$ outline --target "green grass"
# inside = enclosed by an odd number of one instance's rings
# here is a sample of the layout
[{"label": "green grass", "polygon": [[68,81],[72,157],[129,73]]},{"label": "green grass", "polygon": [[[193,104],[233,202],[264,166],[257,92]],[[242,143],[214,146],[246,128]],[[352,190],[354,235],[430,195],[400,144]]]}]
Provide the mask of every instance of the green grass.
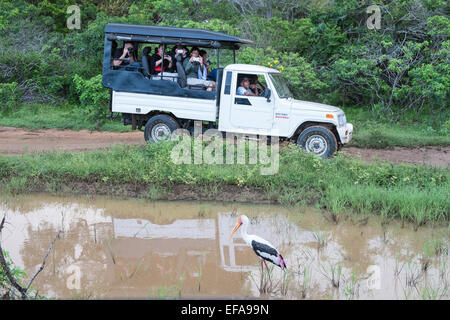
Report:
[{"label": "green grass", "polygon": [[114,131],[122,132],[131,131],[131,126],[124,126],[119,117],[113,120],[105,118],[101,120],[102,124],[101,126],[98,125],[99,121],[91,120],[86,117],[82,112],[81,107],[75,107],[71,105],[65,105],[58,107],[45,104],[24,104],[14,112],[0,114],[0,126],[6,126],[30,129],[52,128],[78,130],[87,130]]},{"label": "green grass", "polygon": [[[312,205],[339,215],[378,214],[387,220],[397,218],[413,222],[418,226],[430,221],[449,221],[450,201],[448,194],[450,187],[450,170],[446,169],[383,163],[368,164],[339,157],[324,160],[306,153],[293,144],[281,150],[278,174],[271,175],[260,175],[260,165],[241,164],[237,165],[224,164],[202,165],[186,164],[176,165],[171,160],[170,153],[174,143],[166,143],[135,147],[116,146],[108,151],[103,150],[79,153],[56,153],[36,155],[12,156],[0,156],[0,180],[2,190],[19,193],[32,190],[35,185],[51,185],[55,190],[59,186],[80,182],[92,185],[104,183],[116,189],[125,184],[142,185],[145,197],[150,186],[156,190],[170,190],[172,185],[187,185],[207,193],[210,188],[231,186],[247,187],[285,205]],[[158,197],[159,192],[149,194],[153,199]]]},{"label": "green grass", "polygon": [[354,123],[354,131],[353,140],[347,145],[363,148],[375,148],[379,149],[396,146],[414,148],[412,147],[431,146],[450,146],[450,135],[444,135],[440,134],[429,127],[425,127],[417,125],[413,125],[407,126],[403,124],[361,123]]},{"label": "green grass", "polygon": [[389,122],[387,118],[383,121],[376,119],[366,109],[343,108],[346,114],[347,121],[352,123],[354,126],[353,140],[347,145],[363,148],[382,148],[398,146],[405,147],[438,146],[450,146],[450,112],[438,115],[413,114],[405,116],[395,123]]}]

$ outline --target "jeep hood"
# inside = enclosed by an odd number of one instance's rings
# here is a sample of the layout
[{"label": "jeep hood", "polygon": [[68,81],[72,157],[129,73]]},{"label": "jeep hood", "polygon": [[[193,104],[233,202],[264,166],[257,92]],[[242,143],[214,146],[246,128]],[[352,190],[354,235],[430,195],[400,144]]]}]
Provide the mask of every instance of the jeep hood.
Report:
[{"label": "jeep hood", "polygon": [[329,112],[340,112],[343,110],[339,108],[334,106],[318,103],[299,100],[297,100],[293,99],[292,104],[292,108],[295,109],[301,110]]}]

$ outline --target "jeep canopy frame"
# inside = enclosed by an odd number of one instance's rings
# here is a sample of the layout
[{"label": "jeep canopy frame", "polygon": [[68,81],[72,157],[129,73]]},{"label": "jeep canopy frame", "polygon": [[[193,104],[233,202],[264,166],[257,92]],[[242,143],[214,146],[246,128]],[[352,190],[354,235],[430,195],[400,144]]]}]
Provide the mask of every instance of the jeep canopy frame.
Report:
[{"label": "jeep canopy frame", "polygon": [[[253,43],[252,41],[238,37],[212,31],[202,29],[156,26],[127,24],[109,23],[105,28],[104,58],[103,65],[103,77],[102,81],[104,86],[113,90],[118,91],[178,96],[206,99],[215,99],[216,94],[211,92],[201,92],[201,90],[192,90],[185,88],[181,88],[176,82],[163,80],[163,69],[161,73],[161,78],[162,82],[154,82],[160,80],[153,80],[145,78],[138,70],[130,70],[126,68],[122,70],[111,70],[111,64],[114,52],[113,42],[120,41],[143,44],[163,44],[163,51],[165,52],[168,45],[178,45],[193,46],[216,49],[217,65],[219,70],[220,49],[226,49],[233,50],[233,57],[234,63],[236,58],[235,51],[239,49],[240,45]],[[218,78],[222,75],[218,71]]]},{"label": "jeep canopy frame", "polygon": [[252,44],[252,41],[234,36],[202,29],[156,26],[109,23],[105,29],[108,40],[123,40],[133,42],[161,43],[166,44],[178,44],[203,47],[220,49],[220,48],[236,50],[239,49],[239,44]]}]

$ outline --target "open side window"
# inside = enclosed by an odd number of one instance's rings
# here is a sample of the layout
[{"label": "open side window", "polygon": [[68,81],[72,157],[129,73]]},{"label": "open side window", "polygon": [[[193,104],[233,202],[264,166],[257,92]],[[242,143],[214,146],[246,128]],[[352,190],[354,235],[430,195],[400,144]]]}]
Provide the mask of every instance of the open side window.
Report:
[{"label": "open side window", "polygon": [[[139,71],[142,71],[142,63],[139,59],[139,50],[140,50],[138,42],[131,42],[119,41],[113,40],[111,44],[111,50],[110,69],[113,70]],[[132,44],[132,48],[128,49],[129,53],[124,56],[123,55],[126,42]]]},{"label": "open side window", "polygon": [[[249,74],[239,73],[237,76],[237,80],[235,90],[236,95],[241,96],[247,96],[245,93],[246,92],[252,93],[249,96],[262,97],[265,89],[267,88],[267,82],[263,74]],[[246,84],[244,80],[249,82]]]},{"label": "open side window", "polygon": [[[214,82],[216,86],[220,86],[219,82],[220,72],[220,56],[221,52],[225,53],[224,58],[227,62],[235,61],[235,51],[239,49],[241,44],[252,44],[252,41],[222,33],[201,29],[127,24],[113,23],[108,23],[105,28],[105,37],[102,84],[106,87],[117,91],[154,94],[206,99],[216,99],[218,88],[214,91],[196,90],[189,90],[188,83],[180,84],[180,80],[175,81],[165,80],[170,76],[163,69],[158,81],[158,73],[154,79],[152,73],[142,67],[145,62],[138,56],[147,44],[163,44],[167,47],[181,46],[196,47],[206,50],[215,51],[218,65],[213,64],[210,68],[218,70],[211,79],[199,77],[200,80]],[[114,59],[126,59],[124,52],[124,42],[130,42],[135,43],[135,62],[140,63],[141,67],[131,69],[119,62],[114,63]],[[233,57],[228,57],[223,50],[233,50]],[[191,71],[190,78],[198,78]]]},{"label": "open side window", "polygon": [[[103,82],[104,86],[116,91],[162,95],[169,96],[214,100],[216,97],[216,92],[194,89],[188,86],[182,87],[178,81],[179,77],[176,69],[156,73],[151,71],[150,61],[152,56],[157,52],[158,44],[146,42],[131,42],[137,50],[133,50],[133,62],[130,62],[129,56],[123,59],[124,47],[126,40],[110,40],[106,37],[105,42],[105,47],[103,75]],[[170,46],[166,53],[171,54]],[[117,64],[119,59],[124,62]]]}]

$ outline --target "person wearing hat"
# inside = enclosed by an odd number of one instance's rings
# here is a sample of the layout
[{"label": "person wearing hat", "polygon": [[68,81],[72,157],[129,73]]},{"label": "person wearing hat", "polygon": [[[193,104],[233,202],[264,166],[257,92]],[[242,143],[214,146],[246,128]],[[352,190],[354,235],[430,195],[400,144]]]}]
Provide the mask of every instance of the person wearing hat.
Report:
[{"label": "person wearing hat", "polygon": [[236,93],[238,95],[252,96],[256,96],[256,95],[250,88],[250,80],[248,77],[244,77],[241,81]]}]

